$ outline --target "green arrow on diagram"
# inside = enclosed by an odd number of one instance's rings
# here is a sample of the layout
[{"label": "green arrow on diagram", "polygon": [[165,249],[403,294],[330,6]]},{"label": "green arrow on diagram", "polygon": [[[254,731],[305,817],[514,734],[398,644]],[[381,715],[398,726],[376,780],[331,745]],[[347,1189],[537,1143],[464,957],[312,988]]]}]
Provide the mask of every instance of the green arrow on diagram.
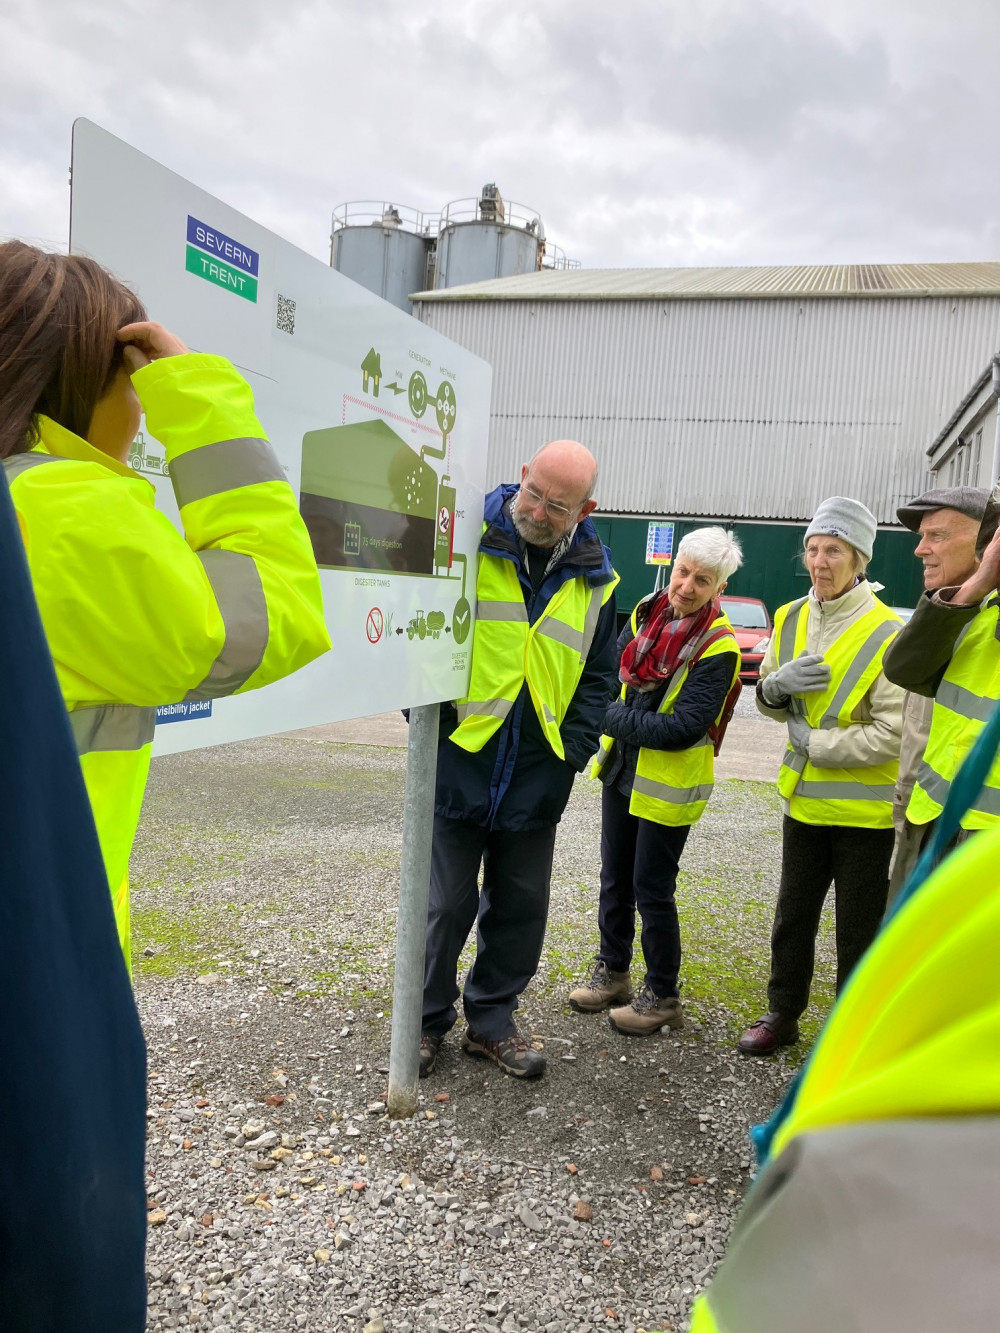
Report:
[{"label": "green arrow on diagram", "polygon": [[396,396],[397,395],[407,392],[406,388],[399,386],[397,383],[393,382],[385,386],[386,390],[392,390]]}]

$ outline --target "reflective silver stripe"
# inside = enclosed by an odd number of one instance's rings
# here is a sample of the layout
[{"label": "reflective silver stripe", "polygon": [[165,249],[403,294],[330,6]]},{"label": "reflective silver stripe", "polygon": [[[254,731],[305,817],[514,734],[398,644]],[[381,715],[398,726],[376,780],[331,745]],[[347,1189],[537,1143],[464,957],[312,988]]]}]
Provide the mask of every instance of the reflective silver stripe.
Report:
[{"label": "reflective silver stripe", "polygon": [[69,714],[71,728],[79,755],[95,752],[124,751],[137,751],[153,740],[156,717],[156,708],[124,705],[106,705],[102,706],[86,706],[72,710]]},{"label": "reflective silver stripe", "polygon": [[779,665],[784,665],[794,658],[794,648],[799,616],[808,600],[807,596],[790,604],[780,632],[777,657]]},{"label": "reflective silver stripe", "polygon": [[793,796],[804,799],[856,801],[861,800],[884,801],[891,803],[894,797],[895,788],[893,784],[879,785],[875,786],[853,781],[809,781],[800,779]]},{"label": "reflective silver stripe", "polygon": [[553,618],[543,617],[536,625],[535,630],[536,634],[553,640],[575,651],[580,655],[581,659],[585,657],[583,633],[560,621]]},{"label": "reflective silver stripe", "polygon": [[512,602],[486,599],[480,599],[477,604],[476,619],[483,621],[504,621],[527,622],[527,611],[523,601]]},{"label": "reflective silver stripe", "polygon": [[803,772],[807,761],[806,757],[796,751],[787,751],[783,759],[782,767],[787,768],[798,775]]},{"label": "reflective silver stripe", "polygon": [[585,616],[583,632],[583,640],[580,652],[581,660],[587,660],[594,638],[601,611],[604,604],[604,594],[606,585],[602,585],[593,589]]},{"label": "reflective silver stripe", "polygon": [[226,641],[205,679],[185,696],[185,701],[216,698],[231,694],[248,680],[261,663],[268,644],[269,624],[267,604],[256,563],[250,556],[223,549],[212,549],[196,553],[203,564],[224,621]]},{"label": "reflective silver stripe", "polygon": [[702,784],[688,788],[680,788],[637,775],[633,781],[633,790],[643,795],[677,805],[684,805],[708,800],[713,790],[714,783]]},{"label": "reflective silver stripe", "polygon": [[886,620],[876,627],[861,646],[842,678],[819,724],[820,729],[834,729],[838,724],[840,712],[861,678],[871,665],[885,642],[897,632],[900,627],[899,622]]},{"label": "reflective silver stripe", "polygon": [[997,700],[979,695],[956,684],[945,680],[939,685],[934,701],[967,719],[985,723],[990,719],[997,704]]},{"label": "reflective silver stripe", "polygon": [[456,709],[460,723],[470,716],[477,716],[496,717],[502,720],[507,716],[513,706],[513,701],[497,698],[489,700],[473,701],[456,704]]},{"label": "reflective silver stripe", "polygon": [[179,508],[214,495],[250,485],[273,481],[287,481],[286,475],[267,439],[239,438],[219,442],[189,451],[170,461],[169,471]]},{"label": "reflective silver stripe", "polygon": [[[917,771],[916,783],[930,799],[943,807],[947,799],[951,784],[946,778],[931,767],[926,760],[922,760]],[[982,814],[1000,818],[1000,788],[992,786],[983,786],[968,809]]]},{"label": "reflective silver stripe", "polygon": [[11,456],[2,460],[8,483],[12,483],[22,472],[41,464],[68,461],[54,455],[35,452],[26,452]]}]

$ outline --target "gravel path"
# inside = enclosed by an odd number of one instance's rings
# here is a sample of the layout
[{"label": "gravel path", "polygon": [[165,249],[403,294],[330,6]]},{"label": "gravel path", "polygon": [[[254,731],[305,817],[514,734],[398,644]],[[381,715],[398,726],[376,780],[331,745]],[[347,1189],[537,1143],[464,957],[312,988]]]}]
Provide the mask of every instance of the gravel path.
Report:
[{"label": "gravel path", "polygon": [[[684,1328],[690,1304],[720,1257],[735,1210],[749,1182],[748,1126],[772,1109],[800,1053],[752,1063],[736,1056],[731,1038],[760,1003],[780,845],[774,789],[752,781],[720,783],[708,814],[689,839],[681,895],[688,1025],[682,1033],[637,1042],[564,1008],[565,989],[585,968],[595,943],[600,798],[592,785],[578,782],[557,843],[551,916],[543,962],[519,1017],[550,1059],[546,1078],[524,1085],[461,1053],[453,1033],[411,1123],[390,1122],[385,1115],[394,916],[404,755],[400,751],[273,737],[155,761],[133,867],[137,994],[149,1044],[150,1328],[211,1327],[257,1330],[545,1330],[549,1333]],[[819,955],[831,972],[828,922]]]}]

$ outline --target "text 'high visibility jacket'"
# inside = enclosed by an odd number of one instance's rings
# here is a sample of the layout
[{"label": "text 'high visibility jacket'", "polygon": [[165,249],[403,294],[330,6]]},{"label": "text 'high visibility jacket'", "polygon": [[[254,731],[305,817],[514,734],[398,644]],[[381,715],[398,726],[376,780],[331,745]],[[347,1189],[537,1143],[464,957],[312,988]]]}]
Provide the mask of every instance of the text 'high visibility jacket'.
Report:
[{"label": "text 'high visibility jacket'", "polygon": [[616,573],[611,580],[592,587],[583,576],[569,578],[559,586],[536,621],[529,625],[523,590],[513,560],[480,550],[478,554],[477,591],[478,600],[468,695],[455,703],[460,723],[449,739],[468,752],[478,752],[499,728],[512,709],[525,683],[545,738],[558,758],[566,758],[559,729],[582,677],[601,611],[620,579]]},{"label": "text 'high visibility jacket'", "polygon": [[[700,740],[683,750],[660,750],[643,747],[639,750],[629,807],[630,813],[659,824],[674,826],[691,825],[700,820],[714,787],[714,745],[707,733]],[[712,623],[697,642],[690,656],[678,668],[670,680],[657,712],[667,714],[671,712],[695,662],[726,653],[734,654],[733,673],[716,721],[721,717],[729,693],[739,674],[741,656],[728,616],[723,612]],[[597,780],[611,758],[617,742],[611,736],[603,735],[588,776]],[[637,634],[640,602],[632,612],[631,625],[633,636]],[[620,699],[625,700],[628,686],[623,685]],[[714,642],[708,642],[714,635],[720,635]]]},{"label": "text 'high visibility jacket'", "polygon": [[997,980],[996,942],[1000,935],[1000,829],[970,840],[948,857],[880,933],[851,976],[812,1053],[788,1116],[777,1130],[770,1153],[735,1224],[724,1261],[705,1295],[696,1305],[690,1333],[841,1333],[845,1330],[994,1333],[1000,1307],[1000,1207],[1000,985]]},{"label": "text 'high visibility jacket'", "polygon": [[[788,744],[779,774],[778,789],[789,803],[789,816],[807,824],[878,828],[892,828],[892,805],[899,764],[897,758],[877,764],[845,768],[815,766]],[[853,726],[857,721],[856,710],[882,670],[884,653],[902,622],[876,597],[870,610],[851,623],[821,655],[831,669],[831,679],[825,690],[792,699],[791,709],[802,714],[812,728],[827,729]],[[778,666],[783,666],[805,651],[809,600],[806,596],[777,610],[774,626]]]},{"label": "text 'high visibility jacket'", "polygon": [[[1000,612],[997,595],[993,594],[973,620],[963,629],[934,698],[930,732],[906,814],[908,821],[920,826],[939,817],[955,775],[1000,699],[1000,642],[997,637]],[[996,760],[984,786],[960,822],[965,829],[983,829],[1000,824],[1000,759]]]},{"label": "text 'high visibility jacket'", "polygon": [[125,957],[129,961],[128,863],[148,773],[157,706],[219,697],[263,686],[296,670],[329,649],[317,567],[296,498],[254,412],[251,388],[227,360],[192,353],[157,360],[132,375],[150,433],[164,445],[184,535],[156,508],[154,487],[137,473],[46,417],[39,417],[40,444],[4,460],[44,628],[70,718],[99,835]]}]

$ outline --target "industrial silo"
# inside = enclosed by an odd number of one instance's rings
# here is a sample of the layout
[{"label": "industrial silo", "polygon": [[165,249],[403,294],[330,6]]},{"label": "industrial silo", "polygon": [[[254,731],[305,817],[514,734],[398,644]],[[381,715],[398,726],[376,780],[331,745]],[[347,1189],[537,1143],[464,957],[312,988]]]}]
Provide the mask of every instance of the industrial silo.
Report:
[{"label": "industrial silo", "polygon": [[458,200],[446,206],[441,215],[437,243],[435,289],[448,288],[468,283],[535,272],[542,267],[545,254],[545,233],[539,216],[518,204],[505,204],[496,186],[488,183],[478,199]]},{"label": "industrial silo", "polygon": [[331,266],[361,285],[408,313],[412,311],[409,294],[428,287],[428,257],[434,243],[437,219],[430,219],[415,210],[371,201],[360,201],[339,206],[334,210],[331,238]]}]

